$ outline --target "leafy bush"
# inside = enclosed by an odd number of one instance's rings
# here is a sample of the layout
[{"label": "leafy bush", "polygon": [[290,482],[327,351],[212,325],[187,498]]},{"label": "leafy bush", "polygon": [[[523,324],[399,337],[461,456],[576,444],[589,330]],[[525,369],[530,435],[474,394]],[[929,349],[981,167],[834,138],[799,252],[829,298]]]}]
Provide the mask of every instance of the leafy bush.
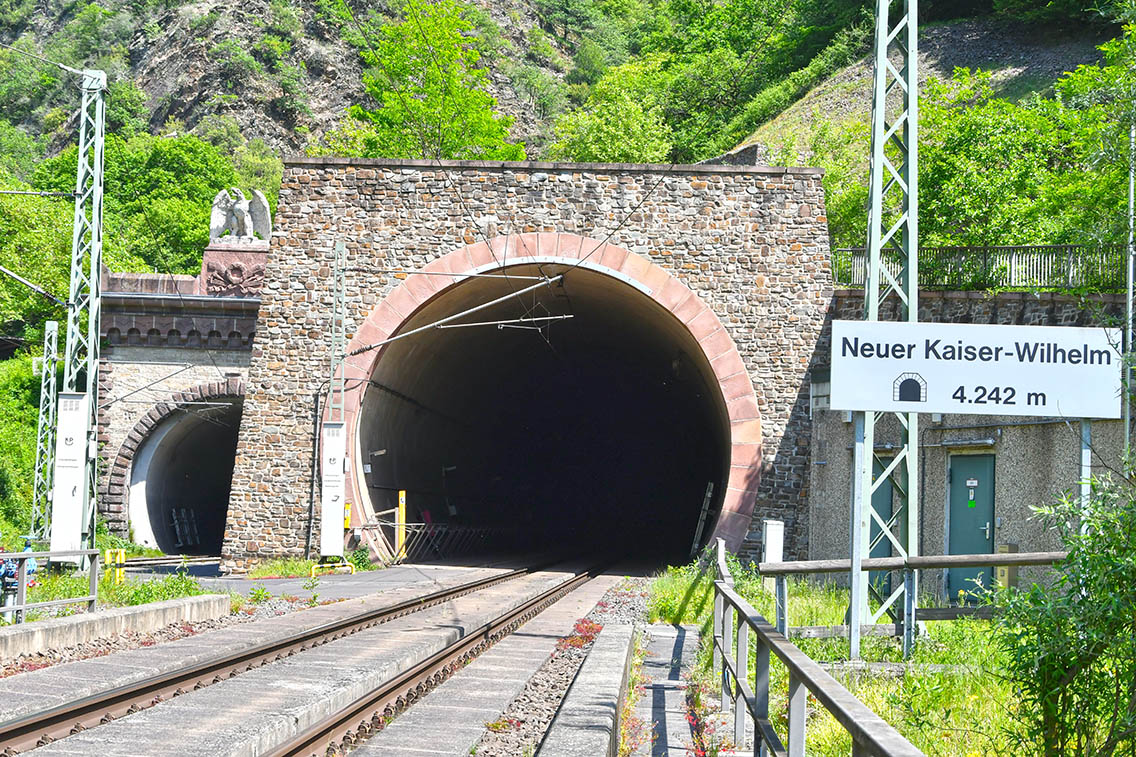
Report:
[{"label": "leafy bush", "polygon": [[526,38],[528,45],[527,54],[535,62],[561,70],[565,67],[564,60],[552,45],[547,35],[537,27],[532,27],[526,33]]},{"label": "leafy bush", "polygon": [[287,40],[272,34],[267,34],[253,46],[253,51],[257,58],[263,62],[270,68],[275,70],[291,52],[291,44]]},{"label": "leafy bush", "polygon": [[269,101],[273,111],[290,123],[295,123],[301,115],[310,115],[311,112],[304,86],[305,68],[302,62],[296,65],[278,64],[279,84],[282,93]]},{"label": "leafy bush", "polygon": [[1067,495],[1054,504],[1036,508],[1040,522],[1058,532],[1068,552],[1055,582],[1048,586],[1035,584],[1023,590],[1004,589],[997,596],[996,637],[1007,661],[1007,675],[1020,693],[1013,732],[1020,750],[1043,752],[1048,755],[1094,755],[1129,754],[1136,746],[1136,481],[1118,477],[1108,477],[1093,481],[1088,505]]},{"label": "leafy bush", "polygon": [[147,96],[134,81],[127,79],[120,79],[109,83],[106,97],[105,114],[107,131],[127,138],[137,133],[147,131],[149,114],[146,106]]},{"label": "leafy bush", "polygon": [[269,21],[267,27],[268,31],[280,38],[286,40],[293,41],[301,35],[303,26],[299,11],[286,0],[272,0],[269,10]]},{"label": "leafy bush", "polygon": [[263,73],[264,69],[260,62],[249,53],[239,41],[229,39],[214,46],[210,51],[210,56],[218,61],[220,71],[226,87],[231,90],[239,90],[245,88],[249,80]]},{"label": "leafy bush", "polygon": [[361,547],[354,550],[347,555],[347,561],[355,567],[356,571],[360,572],[374,570],[377,566],[372,562],[369,549],[365,547]]},{"label": "leafy bush", "polygon": [[25,355],[0,362],[0,527],[7,543],[14,547],[17,535],[26,532],[30,524],[31,491],[34,467],[36,423],[38,411],[39,381],[32,371],[32,362],[30,356]]},{"label": "leafy bush", "polygon": [[563,111],[567,104],[567,99],[564,86],[558,78],[535,66],[523,65],[512,72],[511,77],[514,84],[520,93],[524,95],[535,107],[539,115],[543,117],[548,117]]}]

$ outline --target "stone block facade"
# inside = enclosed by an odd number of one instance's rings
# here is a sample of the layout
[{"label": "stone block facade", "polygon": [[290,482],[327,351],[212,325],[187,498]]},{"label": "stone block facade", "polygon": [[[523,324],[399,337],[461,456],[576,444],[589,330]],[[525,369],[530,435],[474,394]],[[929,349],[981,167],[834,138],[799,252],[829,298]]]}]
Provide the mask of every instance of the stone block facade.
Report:
[{"label": "stone block facade", "polygon": [[754,556],[763,516],[785,519],[790,556],[807,554],[807,480],[809,449],[808,380],[833,292],[820,171],[812,169],[776,169],[748,166],[661,166],[294,159],[286,163],[251,362],[223,553],[225,568],[240,571],[259,558],[302,554],[308,529],[313,447],[312,428],[313,396],[326,386],[334,245],[342,240],[347,246],[347,329],[349,338],[402,280],[396,275],[366,269],[417,270],[462,247],[509,234],[564,233],[607,241],[655,264],[680,281],[712,309],[741,356],[758,401],[763,449],[762,474],[754,496],[753,521],[741,553]]},{"label": "stone block facade", "polygon": [[200,276],[103,272],[101,334],[104,345],[100,363],[98,436],[100,449],[99,513],[111,532],[126,537],[130,531],[128,502],[132,460],[138,447],[158,423],[176,413],[192,412],[194,402],[243,395],[250,352],[255,335],[259,303],[257,287],[232,287],[247,279],[258,284],[267,250],[266,245],[227,245],[214,242],[204,253]]}]

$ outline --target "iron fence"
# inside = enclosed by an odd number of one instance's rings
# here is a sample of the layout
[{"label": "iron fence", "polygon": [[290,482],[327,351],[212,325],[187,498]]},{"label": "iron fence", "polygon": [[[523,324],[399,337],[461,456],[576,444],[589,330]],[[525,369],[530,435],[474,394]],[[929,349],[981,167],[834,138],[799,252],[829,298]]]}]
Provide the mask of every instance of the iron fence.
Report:
[{"label": "iron fence", "polygon": [[[998,288],[1060,289],[1083,288],[1098,291],[1124,291],[1126,284],[1126,246],[1119,244],[1100,245],[1052,245],[921,247],[919,251],[919,271],[920,287],[926,289],[979,290]],[[866,248],[838,248],[833,250],[833,274],[836,285],[859,287],[865,285],[867,269]],[[900,275],[900,257],[885,250],[883,264],[894,275]]]},{"label": "iron fence", "polygon": [[[769,624],[733,587],[733,581],[726,564],[724,541],[717,539],[716,579],[714,583],[713,656],[715,670],[721,672],[722,712],[733,712],[733,733],[735,744],[744,744],[748,720],[753,724],[754,754],[804,757],[808,699],[810,693],[852,737],[853,756],[916,757],[924,754],[860,701],[821,667]],[[783,743],[769,719],[770,654],[777,657],[789,671],[787,742]],[[750,686],[750,630],[753,634],[754,684]]]}]

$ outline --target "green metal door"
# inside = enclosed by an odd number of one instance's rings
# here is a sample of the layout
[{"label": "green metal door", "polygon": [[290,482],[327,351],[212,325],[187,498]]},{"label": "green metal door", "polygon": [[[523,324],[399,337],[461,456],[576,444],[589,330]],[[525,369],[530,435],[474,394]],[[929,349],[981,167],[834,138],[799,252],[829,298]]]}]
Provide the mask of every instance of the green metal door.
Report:
[{"label": "green metal door", "polygon": [[[872,507],[884,522],[888,521],[893,511],[893,489],[892,482],[890,478],[882,481],[872,496]],[[871,546],[869,558],[892,557],[892,543],[886,536],[882,536],[879,525],[873,517],[870,524],[870,540]],[[890,573],[886,571],[869,571],[869,583],[881,594],[885,597],[890,593]],[[874,478],[878,478],[883,473],[885,466],[890,460],[881,461],[877,458],[874,462]]]},{"label": "green metal door", "polygon": [[[960,455],[951,457],[949,476],[949,527],[948,534],[949,554],[991,554],[994,550],[994,455]],[[985,587],[993,586],[993,568],[951,568],[948,573],[948,594],[951,601],[958,601],[959,591],[971,594],[976,591],[976,579]]]}]

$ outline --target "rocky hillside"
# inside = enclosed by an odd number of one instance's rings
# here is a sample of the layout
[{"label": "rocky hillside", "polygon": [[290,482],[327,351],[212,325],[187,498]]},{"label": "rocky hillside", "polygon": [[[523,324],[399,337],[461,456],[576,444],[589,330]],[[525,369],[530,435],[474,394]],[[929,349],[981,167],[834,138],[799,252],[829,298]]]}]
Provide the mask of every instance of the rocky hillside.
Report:
[{"label": "rocky hillside", "polygon": [[[171,119],[192,130],[210,115],[232,117],[246,139],[261,138],[277,152],[298,152],[337,123],[350,103],[363,101],[361,60],[328,0],[245,0],[240,3],[206,0],[180,4],[171,0],[148,4],[143,0],[104,0],[102,5],[24,0],[6,13],[0,5],[0,42],[28,48],[71,66],[86,63],[108,70],[112,81],[131,81],[143,92],[151,130],[159,130]],[[535,11],[525,0],[478,1],[473,10],[477,25],[478,44],[491,75],[491,92],[498,100],[498,111],[514,117],[513,138],[539,146],[548,127],[529,92],[515,81],[531,79],[534,70],[544,77],[561,77],[569,58],[555,38],[540,32]],[[75,95],[62,83],[26,94],[23,112],[2,114],[34,133],[42,122],[50,132],[53,109],[70,107]],[[366,11],[355,11],[362,20]]]},{"label": "rocky hillside", "polygon": [[[923,26],[920,34],[919,63],[920,79],[923,84],[928,78],[949,79],[956,68],[980,69],[991,72],[996,93],[1001,97],[1017,100],[1033,94],[1050,92],[1055,81],[1065,72],[1101,59],[1097,46],[1114,35],[1098,27],[1083,26],[1060,29],[993,17],[984,17]],[[870,122],[872,91],[872,60],[866,57],[825,80],[780,114],[762,125],[741,144],[764,144],[772,154],[789,141],[800,148],[809,143],[809,134],[822,122],[840,126]],[[802,159],[809,160],[806,149]]]}]

